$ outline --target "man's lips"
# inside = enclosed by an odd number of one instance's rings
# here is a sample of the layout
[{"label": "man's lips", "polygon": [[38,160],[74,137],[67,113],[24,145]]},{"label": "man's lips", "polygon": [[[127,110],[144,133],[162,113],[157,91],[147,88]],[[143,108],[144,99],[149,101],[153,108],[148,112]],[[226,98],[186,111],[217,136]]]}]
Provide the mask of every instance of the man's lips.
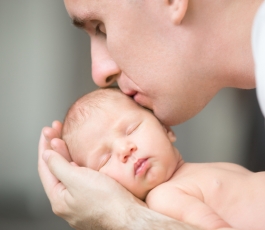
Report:
[{"label": "man's lips", "polygon": [[125,89],[119,88],[123,91],[122,92],[128,96],[129,96],[134,99],[134,101],[141,105],[142,106],[147,108],[151,110],[152,110],[152,106],[151,105],[148,101],[147,97],[142,93],[136,90],[130,89]]},{"label": "man's lips", "polygon": [[143,106],[144,106],[143,101],[143,96],[138,92],[134,90],[122,90],[124,94],[127,94],[125,95],[129,96],[135,100],[133,101],[135,101],[139,104]]},{"label": "man's lips", "polygon": [[148,166],[147,161],[149,159],[145,158],[143,159],[139,159],[134,165],[135,176],[136,175],[143,174],[146,170]]},{"label": "man's lips", "polygon": [[132,89],[124,89],[120,87],[121,91],[125,94],[131,97],[133,97],[136,93],[137,95],[137,91]]},{"label": "man's lips", "polygon": [[141,105],[141,106],[150,110],[153,111],[153,104],[149,102],[151,101],[147,99],[148,98],[143,95],[139,93],[138,93],[134,95],[133,98],[135,102]]}]

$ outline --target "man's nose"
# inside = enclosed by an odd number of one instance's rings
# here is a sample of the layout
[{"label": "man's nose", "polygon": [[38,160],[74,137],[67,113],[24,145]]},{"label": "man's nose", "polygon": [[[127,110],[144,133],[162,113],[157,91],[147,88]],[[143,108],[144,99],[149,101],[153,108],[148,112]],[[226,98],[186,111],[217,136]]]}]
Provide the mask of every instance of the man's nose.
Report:
[{"label": "man's nose", "polygon": [[92,76],[94,83],[100,87],[106,87],[114,83],[120,75],[121,71],[119,67],[116,62],[112,59],[108,51],[106,46],[103,42],[99,41],[94,41],[96,42],[91,42],[91,48],[92,68]]}]

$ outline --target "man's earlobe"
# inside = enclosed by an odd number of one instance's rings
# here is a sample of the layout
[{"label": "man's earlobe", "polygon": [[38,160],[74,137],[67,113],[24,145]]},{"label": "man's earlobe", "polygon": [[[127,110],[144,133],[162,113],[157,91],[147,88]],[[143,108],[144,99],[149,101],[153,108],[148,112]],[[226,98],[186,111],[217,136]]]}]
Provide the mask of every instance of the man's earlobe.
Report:
[{"label": "man's earlobe", "polygon": [[169,7],[172,21],[175,25],[180,25],[186,13],[188,6],[188,0],[166,0]]}]

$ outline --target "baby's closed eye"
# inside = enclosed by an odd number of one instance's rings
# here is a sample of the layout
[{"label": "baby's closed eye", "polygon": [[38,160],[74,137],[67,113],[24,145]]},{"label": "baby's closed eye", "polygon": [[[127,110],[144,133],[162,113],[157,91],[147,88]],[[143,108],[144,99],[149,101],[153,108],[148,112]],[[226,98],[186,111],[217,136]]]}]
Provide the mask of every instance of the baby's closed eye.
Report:
[{"label": "baby's closed eye", "polygon": [[131,134],[139,127],[140,123],[135,123],[131,125],[127,128],[126,133],[126,135],[130,135]]},{"label": "baby's closed eye", "polygon": [[105,153],[107,154],[103,154],[103,156],[101,158],[100,165],[99,163],[98,171],[107,164],[109,160],[111,157],[111,153]]}]

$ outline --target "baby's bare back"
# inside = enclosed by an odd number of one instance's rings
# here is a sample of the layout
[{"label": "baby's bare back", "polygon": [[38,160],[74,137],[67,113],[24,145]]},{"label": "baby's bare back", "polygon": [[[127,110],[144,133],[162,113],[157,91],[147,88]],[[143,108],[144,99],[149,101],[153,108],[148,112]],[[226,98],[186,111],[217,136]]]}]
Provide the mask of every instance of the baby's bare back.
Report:
[{"label": "baby's bare back", "polygon": [[219,216],[236,229],[257,230],[265,229],[265,172],[254,173],[238,165],[229,163],[211,163],[199,164],[185,163],[173,176],[167,183],[184,191],[188,194],[196,197],[212,208]]}]

